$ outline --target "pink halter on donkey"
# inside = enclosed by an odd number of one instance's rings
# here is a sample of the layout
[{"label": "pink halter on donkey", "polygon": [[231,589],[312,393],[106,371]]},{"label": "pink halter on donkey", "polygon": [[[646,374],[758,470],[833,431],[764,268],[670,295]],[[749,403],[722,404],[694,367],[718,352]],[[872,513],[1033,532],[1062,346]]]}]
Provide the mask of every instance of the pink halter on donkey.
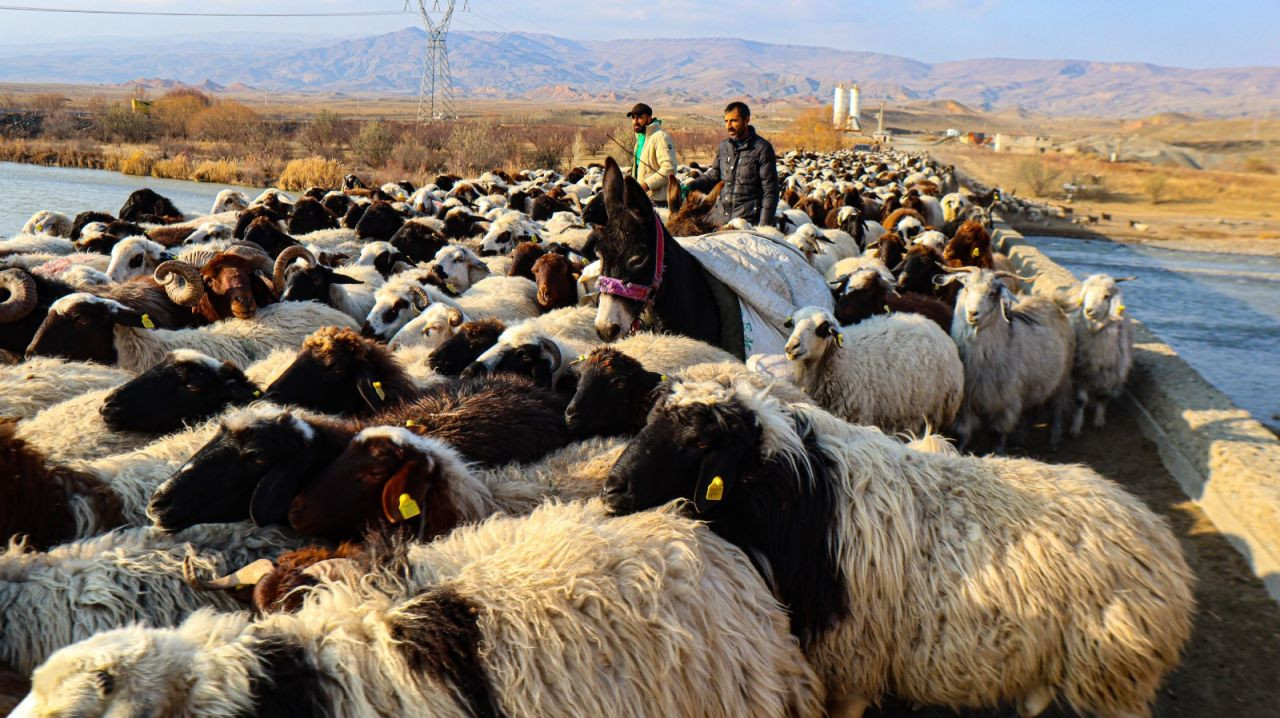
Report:
[{"label": "pink halter on donkey", "polygon": [[644,303],[652,303],[661,284],[664,272],[665,246],[666,230],[655,212],[656,253],[654,277],[650,285],[641,285],[625,282],[615,278],[602,276],[597,281],[597,287],[601,293],[630,299]]}]

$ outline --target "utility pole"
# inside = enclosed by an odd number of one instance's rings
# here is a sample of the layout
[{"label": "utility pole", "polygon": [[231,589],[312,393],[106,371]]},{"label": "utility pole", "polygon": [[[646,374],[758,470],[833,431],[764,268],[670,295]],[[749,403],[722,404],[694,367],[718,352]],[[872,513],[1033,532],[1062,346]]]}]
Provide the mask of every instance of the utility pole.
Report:
[{"label": "utility pole", "polygon": [[[432,11],[426,9],[426,0],[416,0],[428,38],[423,75],[420,82],[419,102],[416,119],[420,123],[451,119],[457,117],[454,105],[453,88],[446,43],[448,30],[455,8],[455,0],[434,0]],[[463,0],[463,12],[469,11],[469,0]],[[437,13],[437,18],[433,19],[430,13]],[[406,11],[410,1],[406,0]]]}]

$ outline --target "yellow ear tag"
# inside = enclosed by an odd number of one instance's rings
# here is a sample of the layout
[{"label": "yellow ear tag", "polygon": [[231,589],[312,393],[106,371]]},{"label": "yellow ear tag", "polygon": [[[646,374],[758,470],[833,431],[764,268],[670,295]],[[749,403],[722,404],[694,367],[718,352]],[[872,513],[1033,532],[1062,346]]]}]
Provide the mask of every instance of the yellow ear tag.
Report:
[{"label": "yellow ear tag", "polygon": [[141,323],[144,328],[151,329],[155,329],[156,325],[155,324],[148,314],[143,314],[141,317]]},{"label": "yellow ear tag", "polygon": [[372,386],[379,399],[385,401],[386,395],[382,387],[382,382],[376,381],[372,383]]},{"label": "yellow ear tag", "polygon": [[35,228],[36,233],[42,233],[43,231],[43,224],[37,224]]},{"label": "yellow ear tag", "polygon": [[837,332],[836,336],[836,340],[838,347],[843,347],[843,335]]},{"label": "yellow ear tag", "polygon": [[398,504],[398,508],[402,518],[407,520],[421,514],[420,508],[416,502],[406,493],[402,493],[399,497]]},{"label": "yellow ear tag", "polygon": [[417,421],[410,419],[405,422],[405,427],[409,428],[421,426]]},{"label": "yellow ear tag", "polygon": [[722,499],[724,487],[723,479],[719,476],[715,476],[708,486],[705,496],[706,500],[711,501],[718,501]]},{"label": "yellow ear tag", "polygon": [[888,305],[886,304],[887,305],[883,305],[883,307],[886,313],[891,313],[892,311]]},{"label": "yellow ear tag", "polygon": [[1117,312],[1116,312],[1118,316],[1123,314],[1125,310],[1125,305],[1122,304],[1117,306]]},{"label": "yellow ear tag", "polygon": [[451,283],[447,283],[446,287],[448,291],[454,294],[458,294],[459,293],[456,287]]},{"label": "yellow ear tag", "polygon": [[261,397],[261,391],[257,390],[253,390],[253,395],[256,399]]},{"label": "yellow ear tag", "polygon": [[577,358],[572,362],[570,363],[574,364],[579,363],[583,361],[587,358],[585,354],[581,354],[577,356]]},{"label": "yellow ear tag", "polygon": [[972,258],[976,258],[980,256],[980,250],[978,247],[974,247],[971,253]]},{"label": "yellow ear tag", "polygon": [[538,236],[535,235],[530,238],[530,242],[535,244],[539,244],[541,240]]},{"label": "yellow ear tag", "polygon": [[667,375],[663,374],[661,375],[660,376],[660,382],[667,382],[669,379]]}]

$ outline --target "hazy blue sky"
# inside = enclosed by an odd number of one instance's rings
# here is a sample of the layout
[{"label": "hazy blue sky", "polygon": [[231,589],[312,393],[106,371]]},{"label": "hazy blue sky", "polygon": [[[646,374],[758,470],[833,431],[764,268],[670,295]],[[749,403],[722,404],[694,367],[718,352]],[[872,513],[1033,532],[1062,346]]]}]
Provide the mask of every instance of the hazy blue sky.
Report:
[{"label": "hazy blue sky", "polygon": [[[1190,67],[1280,65],[1280,0],[1219,0],[1213,3],[1158,0],[900,0],[896,2],[834,2],[830,0],[638,0],[627,2],[564,0],[536,4],[517,0],[474,0],[471,13],[457,13],[453,27],[458,30],[528,30],[581,39],[636,37],[728,37],[881,52],[930,61],[990,57],[1135,61]],[[38,44],[96,36],[204,33],[259,30],[327,35],[363,35],[397,30],[414,23],[414,16],[266,19],[114,17],[0,11],[0,44]],[[235,12],[311,12],[353,10],[400,10],[403,0],[274,0],[265,4],[259,0],[24,0],[25,5],[109,9]]]}]

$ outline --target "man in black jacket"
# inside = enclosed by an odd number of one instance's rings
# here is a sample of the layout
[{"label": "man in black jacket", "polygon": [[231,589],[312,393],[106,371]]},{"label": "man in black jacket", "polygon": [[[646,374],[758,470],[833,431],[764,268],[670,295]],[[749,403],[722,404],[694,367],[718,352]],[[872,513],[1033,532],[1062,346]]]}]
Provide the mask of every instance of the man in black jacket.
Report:
[{"label": "man in black jacket", "polygon": [[735,101],[729,104],[724,111],[725,124],[729,137],[720,144],[714,161],[707,171],[687,185],[688,190],[708,191],[721,181],[725,182],[716,206],[708,218],[721,224],[735,218],[743,218],[756,226],[773,226],[779,195],[774,149],[770,143],[758,135],[750,124],[750,110],[745,103]]}]

